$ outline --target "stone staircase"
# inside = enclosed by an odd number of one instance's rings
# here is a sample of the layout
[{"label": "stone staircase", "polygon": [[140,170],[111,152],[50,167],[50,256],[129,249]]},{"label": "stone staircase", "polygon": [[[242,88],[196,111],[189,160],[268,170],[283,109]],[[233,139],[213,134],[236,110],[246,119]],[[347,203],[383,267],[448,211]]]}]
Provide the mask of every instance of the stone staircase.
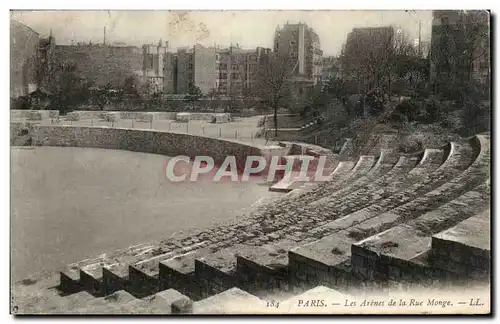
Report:
[{"label": "stone staircase", "polygon": [[[303,184],[272,204],[262,206],[237,223],[200,232],[187,238],[165,240],[155,245],[142,245],[73,264],[60,273],[58,288],[67,295],[62,297],[49,296],[48,289],[38,292],[46,306],[20,306],[22,312],[48,311],[52,312],[101,313],[111,314],[148,312],[155,313],[254,313],[275,311],[266,304],[270,299],[280,301],[283,307],[300,293],[319,293],[340,296],[377,291],[404,291],[416,287],[448,287],[459,284],[470,286],[488,282],[490,271],[490,140],[489,135],[479,135],[439,148],[430,148],[416,154],[396,156],[389,150],[382,150],[379,156],[369,155],[359,157],[357,161],[336,161],[328,182],[319,184]],[[51,308],[50,303],[55,299],[64,300],[59,308]],[[76,306],[69,307],[73,299],[81,302]]]}]

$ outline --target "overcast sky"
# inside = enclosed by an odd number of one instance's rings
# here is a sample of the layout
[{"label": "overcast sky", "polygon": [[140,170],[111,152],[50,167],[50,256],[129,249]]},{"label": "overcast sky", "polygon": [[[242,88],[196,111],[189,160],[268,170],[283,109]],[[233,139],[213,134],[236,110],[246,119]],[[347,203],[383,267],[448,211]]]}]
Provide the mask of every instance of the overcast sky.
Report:
[{"label": "overcast sky", "polygon": [[402,29],[412,39],[418,38],[420,20],[422,40],[430,39],[432,11],[265,11],[191,11],[187,12],[175,11],[33,11],[12,12],[11,17],[29,26],[43,36],[47,36],[51,28],[57,44],[70,44],[71,40],[82,42],[102,43],[105,25],[108,42],[120,42],[138,46],[147,43],[158,42],[159,39],[168,40],[171,48],[191,46],[195,43],[206,45],[218,44],[223,47],[238,43],[245,48],[253,48],[257,46],[272,47],[274,32],[277,25],[283,25],[287,20],[291,23],[302,21],[314,28],[320,38],[321,46],[325,55],[338,55],[348,33],[355,27],[378,26],[392,25]]}]

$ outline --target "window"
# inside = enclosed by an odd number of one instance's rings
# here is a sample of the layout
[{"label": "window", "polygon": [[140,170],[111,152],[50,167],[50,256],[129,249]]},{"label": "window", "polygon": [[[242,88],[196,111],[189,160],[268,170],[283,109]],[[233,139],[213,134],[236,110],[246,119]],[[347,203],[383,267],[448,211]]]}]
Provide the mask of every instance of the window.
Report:
[{"label": "window", "polygon": [[293,46],[297,45],[296,44],[296,42],[294,41],[290,41],[290,45]]},{"label": "window", "polygon": [[225,73],[220,73],[219,75],[219,79],[227,79],[227,73],[223,72]]},{"label": "window", "polygon": [[290,57],[295,58],[296,57],[296,53],[295,52],[291,52],[290,55]]},{"label": "window", "polygon": [[227,70],[227,64],[226,63],[222,63],[220,64],[219,65],[219,69],[222,70]]},{"label": "window", "polygon": [[239,65],[237,64],[232,64],[232,70],[239,70]]},{"label": "window", "polygon": [[252,62],[256,62],[257,60],[257,56],[253,55],[251,56],[250,57],[250,61]]},{"label": "window", "polygon": [[189,63],[188,67],[189,69],[193,69],[193,63]]},{"label": "window", "polygon": [[219,58],[219,55],[217,53],[216,55],[216,59],[218,62]]},{"label": "window", "polygon": [[239,79],[239,73],[232,73],[231,75],[231,79],[235,80],[238,79]]}]

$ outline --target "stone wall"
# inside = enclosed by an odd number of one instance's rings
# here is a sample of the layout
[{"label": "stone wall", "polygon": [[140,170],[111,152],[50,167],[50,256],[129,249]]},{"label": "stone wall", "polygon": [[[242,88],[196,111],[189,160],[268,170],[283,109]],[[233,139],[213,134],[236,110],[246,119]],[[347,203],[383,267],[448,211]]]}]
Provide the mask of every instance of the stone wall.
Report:
[{"label": "stone wall", "polygon": [[261,148],[243,143],[207,137],[178,133],[120,128],[99,127],[34,125],[31,134],[34,145],[43,146],[86,147],[112,149],[120,149],[139,152],[161,154],[169,156],[186,155],[192,158],[198,155],[204,155],[213,157],[216,164],[220,165],[227,156],[235,156],[239,167],[243,167],[247,156],[252,155],[261,156]]},{"label": "stone wall", "polygon": [[28,118],[35,112],[40,114],[42,119],[55,118],[59,117],[59,111],[55,110],[16,110],[12,109],[11,111],[10,109],[10,117],[11,119],[18,118]]},{"label": "stone wall", "polygon": [[186,122],[190,120],[201,120],[212,121],[215,116],[216,120],[216,123],[222,123],[229,122],[230,120],[230,114],[228,113],[177,113],[175,117],[176,120]]}]

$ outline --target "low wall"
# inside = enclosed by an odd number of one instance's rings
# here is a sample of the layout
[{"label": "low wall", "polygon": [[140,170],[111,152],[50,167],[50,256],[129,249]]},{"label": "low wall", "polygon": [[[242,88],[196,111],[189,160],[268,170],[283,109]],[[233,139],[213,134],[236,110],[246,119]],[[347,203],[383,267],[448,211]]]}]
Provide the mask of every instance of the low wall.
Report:
[{"label": "low wall", "polygon": [[[30,130],[33,145],[44,146],[85,147],[111,149],[119,149],[139,152],[160,154],[168,156],[186,155],[192,158],[198,155],[211,156],[219,166],[227,156],[235,156],[239,168],[244,167],[246,157],[252,155],[262,156],[261,147],[251,145],[244,143],[194,135],[153,130],[144,130],[120,128],[49,125],[33,125]],[[22,124],[11,124],[11,136],[21,136]]]},{"label": "low wall", "polygon": [[273,129],[268,129],[266,130],[264,135],[266,139],[269,139],[283,141],[293,141],[298,140],[301,136],[301,130],[298,128],[290,128],[288,129],[278,129],[277,136],[275,134],[275,130]]},{"label": "low wall", "polygon": [[228,113],[201,113],[181,112],[176,114],[175,119],[179,121],[186,122],[190,120],[201,120],[212,121],[215,116],[216,120],[216,123],[222,123],[229,122],[230,120],[230,114]]},{"label": "low wall", "polygon": [[12,110],[14,109],[10,110],[10,117],[11,119],[16,118],[28,118],[35,113],[40,114],[41,118],[44,119],[53,118],[57,118],[59,115],[59,111],[55,110]]},{"label": "low wall", "polygon": [[68,114],[78,115],[78,119],[102,119],[106,116],[110,114],[116,114],[119,119],[124,119],[147,120],[147,121],[154,120],[168,120],[175,119],[177,112],[145,112],[123,111],[92,111],[77,110]]}]

